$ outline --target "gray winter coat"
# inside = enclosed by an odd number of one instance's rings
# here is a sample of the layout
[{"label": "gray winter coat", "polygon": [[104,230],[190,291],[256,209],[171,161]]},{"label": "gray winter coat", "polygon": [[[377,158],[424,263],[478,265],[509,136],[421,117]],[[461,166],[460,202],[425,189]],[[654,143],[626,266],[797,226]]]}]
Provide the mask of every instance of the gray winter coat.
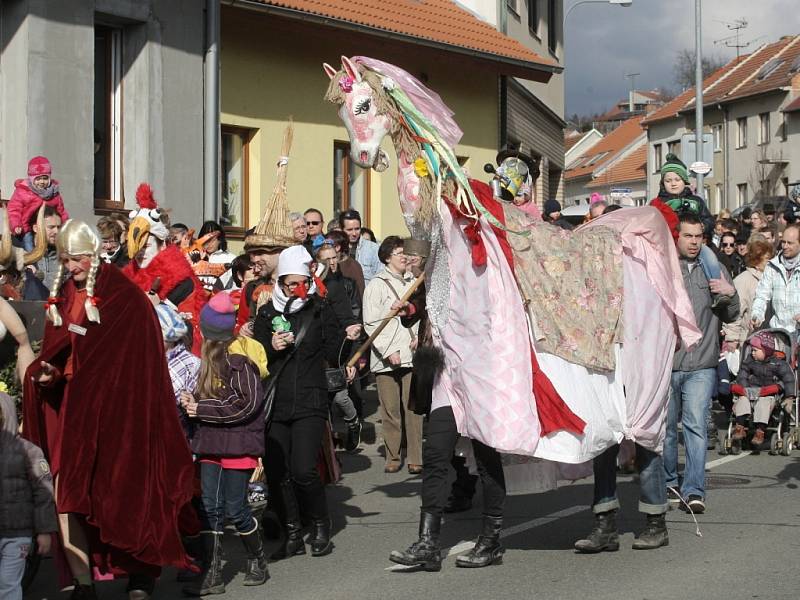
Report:
[{"label": "gray winter coat", "polygon": [[57,524],[51,472],[40,448],[19,436],[15,404],[12,398],[0,392],[0,412],[2,416],[2,427],[0,427],[0,538],[19,537],[31,537],[37,534],[57,531]]},{"label": "gray winter coat", "polygon": [[[683,346],[674,354],[673,371],[693,371],[710,368],[716,369],[719,362],[720,348],[720,335],[721,323],[732,323],[739,315],[740,306],[738,293],[729,298],[721,297],[717,307],[712,309],[712,297],[708,280],[699,264],[689,271],[687,260],[680,259],[680,265],[686,290],[691,301],[697,324],[703,335],[699,343],[692,351],[687,351]],[[723,277],[730,283],[731,278],[724,265],[720,265]]]}]

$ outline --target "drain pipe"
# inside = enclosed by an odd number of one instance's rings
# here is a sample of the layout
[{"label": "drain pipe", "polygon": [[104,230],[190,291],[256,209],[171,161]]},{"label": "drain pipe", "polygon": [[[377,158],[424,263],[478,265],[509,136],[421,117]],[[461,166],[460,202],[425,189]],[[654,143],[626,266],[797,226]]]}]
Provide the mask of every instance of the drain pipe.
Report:
[{"label": "drain pipe", "polygon": [[217,211],[219,192],[219,176],[220,162],[219,158],[220,114],[220,74],[219,55],[220,21],[220,0],[206,0],[206,42],[204,68],[204,170],[203,216],[204,220],[217,220],[218,216]]}]

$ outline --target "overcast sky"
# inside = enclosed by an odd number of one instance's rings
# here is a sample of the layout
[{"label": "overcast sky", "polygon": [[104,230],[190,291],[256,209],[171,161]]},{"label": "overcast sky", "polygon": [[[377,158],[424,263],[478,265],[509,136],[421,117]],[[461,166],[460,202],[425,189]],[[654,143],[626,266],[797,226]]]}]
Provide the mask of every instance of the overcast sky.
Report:
[{"label": "overcast sky", "polygon": [[[661,86],[673,88],[673,68],[676,52],[685,48],[693,49],[695,36],[694,19],[695,0],[633,0],[633,6],[626,8],[598,3],[581,5],[570,12],[566,26],[566,114],[588,114],[608,108],[626,95],[631,83],[623,75],[634,72],[641,73],[636,79],[636,89],[651,89]],[[729,22],[744,18],[749,26],[741,32],[741,42],[753,41],[742,53],[750,52],[763,43],[775,41],[783,35],[800,34],[800,0],[702,0],[704,52],[720,55],[729,59],[735,57],[735,50],[712,41],[734,34],[720,21]],[[577,0],[564,0],[565,7],[571,6]]]}]

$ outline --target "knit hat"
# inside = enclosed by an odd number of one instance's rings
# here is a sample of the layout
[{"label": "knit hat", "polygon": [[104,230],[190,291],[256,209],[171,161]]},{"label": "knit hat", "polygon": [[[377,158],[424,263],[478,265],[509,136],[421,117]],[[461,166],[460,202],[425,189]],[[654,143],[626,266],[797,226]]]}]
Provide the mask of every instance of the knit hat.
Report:
[{"label": "knit hat", "polygon": [[50,176],[52,172],[52,168],[51,164],[47,158],[43,156],[36,156],[29,161],[28,166],[27,173],[29,177],[36,177],[45,175]]},{"label": "knit hat", "polygon": [[762,349],[767,357],[769,357],[773,355],[775,351],[775,342],[773,336],[765,332],[760,332],[751,337],[750,342],[751,347]]},{"label": "knit hat", "polygon": [[686,166],[675,154],[669,153],[666,157],[665,162],[660,170],[662,181],[666,174],[672,172],[678,174],[685,183],[689,184],[689,174]]},{"label": "knit hat", "polygon": [[604,202],[604,197],[600,194],[596,192],[595,192],[591,194],[590,199],[590,206],[594,206],[593,205],[600,202]]},{"label": "knit hat", "polygon": [[283,250],[279,255],[277,271],[277,279],[286,275],[299,275],[307,277],[311,277],[311,267],[312,257],[304,247],[300,245],[296,245]]},{"label": "knit hat", "polygon": [[166,303],[161,303],[156,306],[156,310],[163,336],[165,341],[172,343],[180,341],[188,332],[188,327],[185,322],[174,308]]},{"label": "knit hat", "polygon": [[218,341],[230,339],[234,337],[234,330],[236,323],[236,318],[235,307],[230,295],[226,292],[219,292],[213,296],[200,312],[200,330],[205,339]]},{"label": "knit hat", "polygon": [[543,215],[548,216],[554,212],[561,212],[562,208],[559,202],[555,199],[551,199],[544,202],[544,206]]}]

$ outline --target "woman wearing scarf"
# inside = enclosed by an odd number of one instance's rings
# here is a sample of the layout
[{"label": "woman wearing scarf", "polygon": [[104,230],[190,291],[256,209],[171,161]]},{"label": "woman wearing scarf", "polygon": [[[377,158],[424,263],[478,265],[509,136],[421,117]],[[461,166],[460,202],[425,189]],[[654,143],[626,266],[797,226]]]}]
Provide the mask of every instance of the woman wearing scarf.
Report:
[{"label": "woman wearing scarf", "polygon": [[345,333],[314,279],[311,270],[312,258],[303,246],[293,246],[281,252],[278,262],[277,279],[271,302],[261,307],[255,320],[254,336],[267,350],[271,376],[266,389],[275,386],[274,404],[267,435],[264,465],[273,505],[286,528],[284,545],[273,558],[283,558],[305,553],[300,516],[300,510],[311,520],[313,529],[310,540],[312,556],[323,556],[331,551],[330,520],[324,487],[316,466],[329,413],[328,393],[325,375],[326,363],[336,364]]}]

